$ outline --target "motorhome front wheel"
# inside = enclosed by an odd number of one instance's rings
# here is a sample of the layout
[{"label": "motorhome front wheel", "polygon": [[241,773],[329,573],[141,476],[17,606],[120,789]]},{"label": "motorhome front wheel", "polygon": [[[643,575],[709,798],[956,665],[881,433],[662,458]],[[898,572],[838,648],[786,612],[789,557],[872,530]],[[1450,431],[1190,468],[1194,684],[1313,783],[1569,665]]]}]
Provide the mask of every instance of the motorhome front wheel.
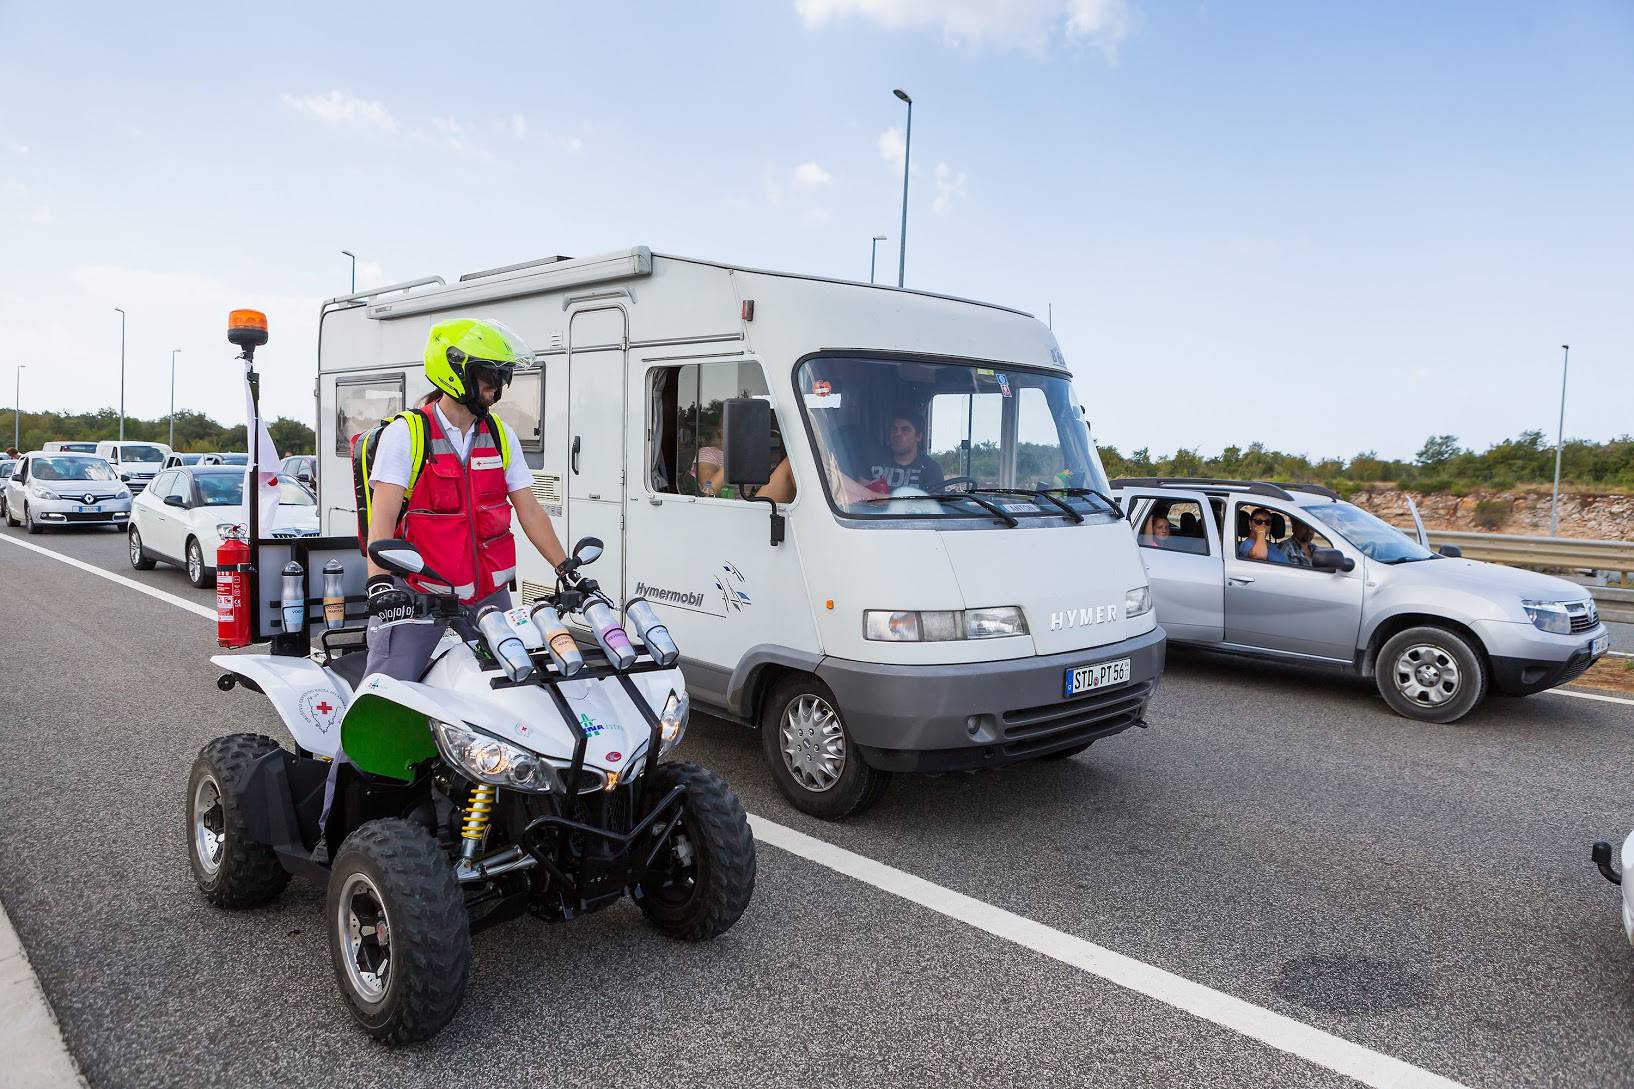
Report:
[{"label": "motorhome front wheel", "polygon": [[767,702],[762,721],[762,742],[773,777],[782,794],[799,810],[824,819],[839,820],[863,811],[877,802],[890,782],[890,773],[870,767],[853,744],[831,690],[815,677],[798,677],[780,685]]}]

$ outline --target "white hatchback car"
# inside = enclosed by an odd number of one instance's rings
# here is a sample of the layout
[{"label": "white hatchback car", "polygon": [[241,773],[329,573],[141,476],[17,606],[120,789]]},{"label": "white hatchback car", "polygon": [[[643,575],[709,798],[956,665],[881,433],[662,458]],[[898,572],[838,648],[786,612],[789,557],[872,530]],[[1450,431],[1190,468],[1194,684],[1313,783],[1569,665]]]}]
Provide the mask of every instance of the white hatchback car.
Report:
[{"label": "white hatchback car", "polygon": [[4,487],[5,522],[9,525],[25,525],[30,533],[39,533],[49,526],[83,525],[124,527],[127,523],[132,502],[130,491],[105,460],[95,455],[33,451],[20,458]]},{"label": "white hatchback car", "polygon": [[[224,536],[245,532],[249,514],[244,501],[246,470],[237,466],[197,466],[165,469],[133,503],[129,534],[129,558],[133,569],[150,570],[160,561],[184,567],[193,586],[206,587],[214,583],[216,554]],[[296,480],[280,476],[280,501],[276,520],[263,536],[277,538],[312,537],[319,535],[316,496]]]}]

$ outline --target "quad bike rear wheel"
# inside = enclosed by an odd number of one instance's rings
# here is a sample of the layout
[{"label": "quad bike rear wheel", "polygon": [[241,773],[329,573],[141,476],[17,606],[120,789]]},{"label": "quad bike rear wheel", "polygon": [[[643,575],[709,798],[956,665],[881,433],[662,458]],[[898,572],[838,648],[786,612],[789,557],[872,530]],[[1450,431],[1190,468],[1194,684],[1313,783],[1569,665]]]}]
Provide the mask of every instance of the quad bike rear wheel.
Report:
[{"label": "quad bike rear wheel", "polygon": [[753,896],[756,873],[755,845],[744,808],[725,780],[706,768],[691,762],[674,762],[657,765],[643,786],[645,798],[654,805],[678,785],[686,786],[682,816],[654,861],[654,872],[640,884],[639,906],[649,922],[664,934],[687,941],[709,940],[729,930],[742,914]]},{"label": "quad bike rear wheel", "polygon": [[346,838],[332,865],[326,900],[327,935],[338,985],[357,1023],[374,1039],[394,1046],[431,1039],[452,1020],[462,1001],[470,972],[471,944],[468,914],[448,854],[423,826],[401,819],[382,819],[364,824]]},{"label": "quad bike rear wheel", "polygon": [[206,743],[196,759],[189,779],[187,825],[190,864],[198,887],[217,906],[236,909],[258,907],[278,897],[291,878],[270,846],[253,841],[248,832],[245,795],[252,769],[263,756],[280,748],[277,742],[267,736],[237,733]]}]

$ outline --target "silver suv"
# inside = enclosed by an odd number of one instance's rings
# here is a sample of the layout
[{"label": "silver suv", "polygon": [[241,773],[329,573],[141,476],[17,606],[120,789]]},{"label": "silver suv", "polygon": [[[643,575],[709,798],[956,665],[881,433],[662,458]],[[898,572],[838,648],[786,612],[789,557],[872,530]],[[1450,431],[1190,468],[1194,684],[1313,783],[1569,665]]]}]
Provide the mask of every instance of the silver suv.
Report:
[{"label": "silver suv", "polygon": [[1148,573],[1158,618],[1171,642],[1340,670],[1373,679],[1388,705],[1404,716],[1430,722],[1451,722],[1471,711],[1492,685],[1510,695],[1528,695],[1568,682],[1582,673],[1607,650],[1607,634],[1587,589],[1572,582],[1520,569],[1464,560],[1452,545],[1437,553],[1406,534],[1316,485],[1204,479],[1141,478],[1112,481],[1133,526]]}]

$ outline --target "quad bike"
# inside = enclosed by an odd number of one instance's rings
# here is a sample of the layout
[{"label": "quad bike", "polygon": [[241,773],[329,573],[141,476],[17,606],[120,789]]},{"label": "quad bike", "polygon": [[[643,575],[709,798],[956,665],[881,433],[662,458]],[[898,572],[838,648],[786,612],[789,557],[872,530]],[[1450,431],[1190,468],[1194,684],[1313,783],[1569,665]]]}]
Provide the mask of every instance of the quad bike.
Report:
[{"label": "quad bike", "polygon": [[[275,899],[294,874],[326,883],[325,927],[338,985],[358,1024],[375,1039],[394,1045],[428,1039],[449,1023],[461,1003],[471,965],[471,933],[525,913],[560,922],[632,897],[653,927],[690,942],[712,938],[731,928],[751,900],[756,873],[755,847],[745,812],[725,780],[697,764],[665,760],[685,735],[689,706],[675,646],[661,626],[633,644],[597,584],[578,570],[601,554],[600,542],[588,537],[575,548],[551,600],[533,609],[484,610],[475,631],[457,622],[444,635],[418,684],[364,672],[362,639],[338,654],[327,631],[320,654],[215,655],[223,691],[240,684],[271,699],[294,739],[293,750],[265,736],[238,733],[206,744],[193,765],[188,788],[187,832],[193,876],[207,899],[224,908],[252,908]],[[437,580],[411,544],[389,540],[370,547],[377,564],[397,574]],[[457,598],[420,593],[410,623],[463,617]],[[555,620],[571,614],[593,621],[598,647],[579,647]]]}]

